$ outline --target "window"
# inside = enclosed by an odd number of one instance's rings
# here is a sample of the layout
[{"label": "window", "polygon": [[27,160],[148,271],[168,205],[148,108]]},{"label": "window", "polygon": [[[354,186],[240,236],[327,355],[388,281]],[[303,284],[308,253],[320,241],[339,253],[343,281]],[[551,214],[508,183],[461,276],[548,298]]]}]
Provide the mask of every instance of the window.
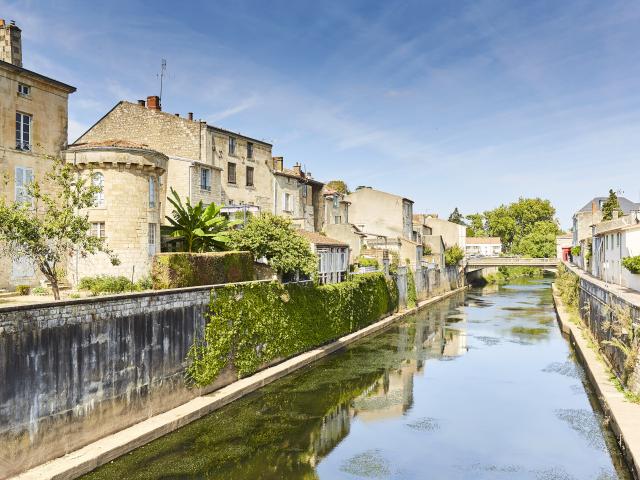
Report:
[{"label": "window", "polygon": [[106,237],[105,228],[105,222],[92,222],[90,232],[91,236],[92,236],[103,239]]},{"label": "window", "polygon": [[19,83],[18,86],[18,94],[22,95],[23,96],[29,96],[30,94],[31,87],[27,85]]},{"label": "window", "polygon": [[30,151],[31,149],[31,134],[32,116],[24,113],[16,112],[16,149]]},{"label": "window", "polygon": [[156,252],[156,224],[154,223],[149,223],[148,226],[148,250],[149,255],[154,255]]},{"label": "window", "polygon": [[201,185],[200,185],[202,190],[210,191],[211,189],[211,169],[202,167],[201,170]]},{"label": "window", "polygon": [[333,198],[333,206],[334,208],[338,208],[339,206],[339,197],[336,195],[334,195]]},{"label": "window", "polygon": [[253,143],[249,142],[247,142],[247,159],[252,159],[253,157]]},{"label": "window", "polygon": [[32,199],[28,192],[27,186],[33,181],[33,171],[31,168],[21,167],[15,167],[15,179],[14,183],[15,187],[15,201],[18,203],[27,203],[32,204]]},{"label": "window", "polygon": [[254,168],[252,167],[246,167],[246,186],[253,186],[254,184]]},{"label": "window", "polygon": [[92,185],[95,187],[99,187],[100,190],[94,193],[94,207],[104,207],[104,175],[99,172],[92,174]]},{"label": "window", "polygon": [[149,208],[155,208],[156,204],[156,186],[155,177],[149,177]]},{"label": "window", "polygon": [[334,223],[337,224],[341,224],[341,216],[335,216],[334,219]]},{"label": "window", "polygon": [[308,189],[308,185],[304,184],[301,189],[303,198],[307,198],[308,194],[307,187]]},{"label": "window", "polygon": [[283,211],[291,212],[292,211],[291,206],[291,195],[288,193],[284,193],[283,198]]},{"label": "window", "polygon": [[231,155],[235,155],[236,147],[236,139],[233,137],[229,137],[229,154]]},{"label": "window", "polygon": [[234,163],[229,162],[228,165],[228,183],[232,184],[236,184],[236,164]]}]

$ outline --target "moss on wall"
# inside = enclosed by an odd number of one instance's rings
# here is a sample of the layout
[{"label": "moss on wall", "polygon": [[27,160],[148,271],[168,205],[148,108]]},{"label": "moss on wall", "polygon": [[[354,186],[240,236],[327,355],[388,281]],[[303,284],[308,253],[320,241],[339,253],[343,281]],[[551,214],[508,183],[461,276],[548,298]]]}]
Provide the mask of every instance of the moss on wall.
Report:
[{"label": "moss on wall", "polygon": [[233,365],[240,376],[248,375],[276,359],[289,357],[369,325],[397,308],[397,294],[394,283],[387,280],[381,272],[355,276],[347,282],[320,286],[305,284],[281,284],[277,282],[267,282],[227,286],[213,290],[203,342],[195,343],[189,354],[190,364],[187,371],[189,378],[198,385],[209,385],[227,365]]},{"label": "moss on wall", "polygon": [[154,289],[164,289],[247,281],[253,280],[255,276],[253,258],[249,252],[242,252],[233,251],[229,252],[201,253],[164,253],[156,255],[153,261],[151,274]]}]

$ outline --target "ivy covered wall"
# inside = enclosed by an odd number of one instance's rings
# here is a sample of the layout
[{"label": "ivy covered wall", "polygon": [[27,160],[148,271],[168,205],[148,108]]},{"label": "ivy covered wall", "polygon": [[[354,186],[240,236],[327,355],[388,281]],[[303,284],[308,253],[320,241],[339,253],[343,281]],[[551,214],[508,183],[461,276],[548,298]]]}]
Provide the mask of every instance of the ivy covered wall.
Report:
[{"label": "ivy covered wall", "polygon": [[204,386],[212,383],[225,367],[233,366],[240,377],[254,373],[263,366],[280,358],[286,358],[326,343],[371,324],[397,309],[398,297],[395,282],[386,279],[381,272],[353,276],[348,282],[319,286],[308,284],[281,284],[277,282],[264,282],[220,287],[213,290],[203,339],[193,345],[189,354],[190,364],[187,371],[188,377],[197,385]]}]

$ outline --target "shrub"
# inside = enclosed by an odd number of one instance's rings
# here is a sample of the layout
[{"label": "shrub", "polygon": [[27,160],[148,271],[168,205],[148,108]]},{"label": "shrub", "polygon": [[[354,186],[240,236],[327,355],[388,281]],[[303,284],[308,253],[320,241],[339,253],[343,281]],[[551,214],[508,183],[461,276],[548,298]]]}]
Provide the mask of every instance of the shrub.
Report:
[{"label": "shrub", "polygon": [[416,307],[417,303],[417,297],[415,281],[414,275],[410,265],[407,265],[407,307],[412,308]]},{"label": "shrub", "polygon": [[146,276],[142,278],[141,278],[136,282],[135,283],[135,289],[139,291],[150,290],[154,289],[153,288],[153,282],[151,277],[150,276]]},{"label": "shrub", "polygon": [[464,257],[464,251],[457,245],[453,245],[455,246],[450,247],[445,250],[445,264],[448,266],[453,266],[458,264]]},{"label": "shrub", "polygon": [[574,309],[578,308],[579,292],[579,277],[568,269],[561,263],[558,267],[558,273],[556,283],[562,300],[564,304]]},{"label": "shrub", "polygon": [[229,283],[253,280],[255,276],[253,259],[250,252],[234,252],[196,253],[163,253],[154,256],[151,274],[153,289],[163,289]]},{"label": "shrub", "polygon": [[123,276],[99,275],[95,277],[85,277],[80,280],[78,287],[83,290],[89,290],[94,295],[113,293],[120,293],[133,291],[137,290],[136,286],[127,278]]},{"label": "shrub", "polygon": [[35,287],[31,289],[31,294],[36,295],[43,296],[48,295],[52,293],[51,290],[45,287],[39,286]]},{"label": "shrub", "polygon": [[379,267],[379,263],[377,259],[360,256],[357,260],[357,264],[361,267],[373,267],[377,268]]},{"label": "shrub", "polygon": [[207,385],[214,381],[223,368],[232,363],[241,376],[248,375],[276,359],[285,358],[327,342],[371,324],[397,308],[397,292],[394,282],[386,280],[381,272],[357,275],[347,282],[318,286],[298,284],[282,284],[278,282],[258,282],[241,285],[227,285],[213,290],[205,330],[204,341],[194,343],[189,353],[190,364],[187,370],[188,379],[199,385]]},{"label": "shrub", "polygon": [[640,255],[636,256],[623,258],[622,261],[623,266],[629,271],[634,274],[640,274]]},{"label": "shrub", "polygon": [[579,245],[571,248],[571,252],[572,256],[580,256],[581,254],[581,246]]},{"label": "shrub", "polygon": [[29,295],[30,291],[30,286],[26,285],[17,285],[16,288],[16,294],[24,296]]}]

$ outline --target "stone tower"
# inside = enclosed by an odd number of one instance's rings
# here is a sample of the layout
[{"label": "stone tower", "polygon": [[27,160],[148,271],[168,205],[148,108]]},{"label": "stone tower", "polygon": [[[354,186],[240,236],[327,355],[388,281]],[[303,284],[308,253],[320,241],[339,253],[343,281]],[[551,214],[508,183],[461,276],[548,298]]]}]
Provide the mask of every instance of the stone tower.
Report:
[{"label": "stone tower", "polygon": [[16,26],[14,20],[7,23],[4,19],[0,19],[0,60],[17,66],[22,68],[22,56],[21,33],[20,28]]}]

